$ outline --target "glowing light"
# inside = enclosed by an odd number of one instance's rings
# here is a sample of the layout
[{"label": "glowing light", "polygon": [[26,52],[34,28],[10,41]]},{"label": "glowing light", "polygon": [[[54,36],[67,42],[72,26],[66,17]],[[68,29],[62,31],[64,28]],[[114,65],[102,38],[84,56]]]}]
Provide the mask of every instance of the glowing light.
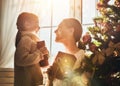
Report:
[{"label": "glowing light", "polygon": [[66,62],[67,62],[66,58],[65,61]]},{"label": "glowing light", "polygon": [[67,70],[65,73],[66,74],[68,74]]},{"label": "glowing light", "polygon": [[116,37],[112,36],[110,37],[113,39]]}]

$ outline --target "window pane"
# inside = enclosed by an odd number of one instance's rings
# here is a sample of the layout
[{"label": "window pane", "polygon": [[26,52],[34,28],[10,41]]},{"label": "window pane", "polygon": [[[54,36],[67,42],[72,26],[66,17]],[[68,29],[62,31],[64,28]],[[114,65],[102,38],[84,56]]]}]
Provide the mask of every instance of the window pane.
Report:
[{"label": "window pane", "polygon": [[109,3],[109,4],[113,5],[115,1],[116,0],[110,0]]},{"label": "window pane", "polygon": [[53,6],[52,4],[53,8],[52,6],[53,10],[53,16],[52,14],[53,18],[53,26],[55,26],[59,24],[63,18],[69,17],[69,11],[70,7],[69,0],[53,0]]},{"label": "window pane", "polygon": [[75,0],[75,5],[74,3],[75,6],[75,10],[74,8],[75,12],[75,18],[79,20],[81,23],[81,0]]},{"label": "window pane", "polygon": [[40,15],[39,13],[40,21],[40,26],[42,27],[47,26],[51,26],[51,0],[46,0],[48,1],[44,0],[39,0],[39,3],[37,3],[41,6],[39,7]]},{"label": "window pane", "polygon": [[39,36],[41,41],[44,40],[45,40],[46,46],[50,52],[50,40],[51,42],[50,33],[50,28],[41,28],[39,32]]},{"label": "window pane", "polygon": [[83,4],[82,2],[83,5],[82,10],[83,11],[82,16],[82,23],[85,24],[89,23],[93,23],[93,19],[96,15],[96,0],[82,0]]}]

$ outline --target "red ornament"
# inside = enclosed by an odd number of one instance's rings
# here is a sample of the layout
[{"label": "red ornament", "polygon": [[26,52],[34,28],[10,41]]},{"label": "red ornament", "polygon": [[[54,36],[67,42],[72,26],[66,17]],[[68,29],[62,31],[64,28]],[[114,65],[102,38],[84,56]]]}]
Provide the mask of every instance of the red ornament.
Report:
[{"label": "red ornament", "polygon": [[84,44],[90,43],[91,41],[91,37],[89,33],[87,32],[83,37],[82,39]]},{"label": "red ornament", "polygon": [[93,52],[95,52],[97,48],[97,47],[94,43],[90,43],[89,45],[89,49]]},{"label": "red ornament", "polygon": [[105,6],[103,4],[99,2],[98,4],[97,2],[97,10],[99,10]]}]

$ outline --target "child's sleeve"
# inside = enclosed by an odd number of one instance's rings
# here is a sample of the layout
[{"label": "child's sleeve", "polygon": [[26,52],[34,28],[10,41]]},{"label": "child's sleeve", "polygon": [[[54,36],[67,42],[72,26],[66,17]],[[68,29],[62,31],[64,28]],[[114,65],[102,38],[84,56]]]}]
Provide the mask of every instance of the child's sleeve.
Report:
[{"label": "child's sleeve", "polygon": [[15,59],[15,63],[20,66],[27,66],[39,63],[39,62],[43,57],[43,56],[40,50],[38,49],[37,49],[33,52],[31,52],[31,47],[34,42],[30,37],[26,36],[24,38],[23,36],[18,44],[17,49],[16,47]]}]

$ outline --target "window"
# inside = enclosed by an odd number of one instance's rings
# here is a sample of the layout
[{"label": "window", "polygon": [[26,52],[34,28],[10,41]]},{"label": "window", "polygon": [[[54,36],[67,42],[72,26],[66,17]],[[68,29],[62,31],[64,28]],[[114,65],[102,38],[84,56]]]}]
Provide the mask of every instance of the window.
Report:
[{"label": "window", "polygon": [[[83,34],[88,30],[86,29],[89,25],[93,25],[93,23],[92,19],[97,15],[96,6],[97,0],[46,0],[48,1],[44,0],[39,0],[41,1],[40,3],[42,3],[40,7],[41,13],[40,26],[41,28],[39,34],[41,40],[45,40],[47,48],[48,48],[50,52],[51,58],[56,55],[58,51],[64,51],[64,47],[60,44],[55,42],[55,36],[54,32],[57,27],[57,26],[62,20],[62,19],[66,18],[71,17],[77,18],[82,24],[83,28]],[[39,4],[39,3],[35,3],[38,4]]]},{"label": "window", "polygon": [[63,19],[69,17],[70,17],[70,5],[69,7],[70,0],[48,0],[50,1],[46,4],[47,1],[43,0],[42,1],[42,5],[44,6],[40,8],[43,10],[43,13],[40,13],[44,16],[40,16],[43,18],[39,20],[41,21],[40,26],[41,28],[39,34],[41,40],[45,40],[47,48],[49,49],[51,57],[51,59],[53,55],[54,57],[59,50],[64,50],[61,44],[55,43],[55,36],[54,32],[58,25],[62,20]]},{"label": "window", "polygon": [[[72,17],[76,18],[82,23],[83,29],[83,34],[85,33],[87,29],[86,29],[89,25],[93,25],[92,18],[97,15],[96,4],[96,2],[99,0],[18,0],[1,0],[1,16],[0,14],[2,22],[1,23],[1,28],[4,30],[1,30],[1,40],[3,39],[5,41],[1,41],[1,42],[2,48],[0,45],[1,49],[1,53],[2,59],[0,62],[2,62],[2,66],[4,64],[8,65],[5,67],[7,67],[10,65],[14,66],[13,65],[13,59],[10,58],[14,57],[14,44],[13,44],[14,36],[17,34],[12,31],[17,31],[16,26],[16,20],[20,12],[31,12],[36,14],[39,16],[40,24],[40,29],[41,27],[39,34],[41,40],[45,40],[47,48],[48,48],[50,52],[51,58],[55,56],[59,50],[64,50],[64,48],[61,44],[57,43],[54,41],[55,37],[54,31],[57,27],[61,20],[65,18]],[[6,60],[6,56],[7,57],[12,60],[10,61]],[[9,45],[8,45],[6,41],[10,41]],[[9,50],[9,49],[12,49],[10,53]],[[3,33],[7,33],[7,35],[5,34]],[[10,47],[5,47],[8,46]],[[110,0],[112,1],[114,0]],[[7,23],[7,27],[6,25]],[[11,40],[12,38],[13,40]]]}]

